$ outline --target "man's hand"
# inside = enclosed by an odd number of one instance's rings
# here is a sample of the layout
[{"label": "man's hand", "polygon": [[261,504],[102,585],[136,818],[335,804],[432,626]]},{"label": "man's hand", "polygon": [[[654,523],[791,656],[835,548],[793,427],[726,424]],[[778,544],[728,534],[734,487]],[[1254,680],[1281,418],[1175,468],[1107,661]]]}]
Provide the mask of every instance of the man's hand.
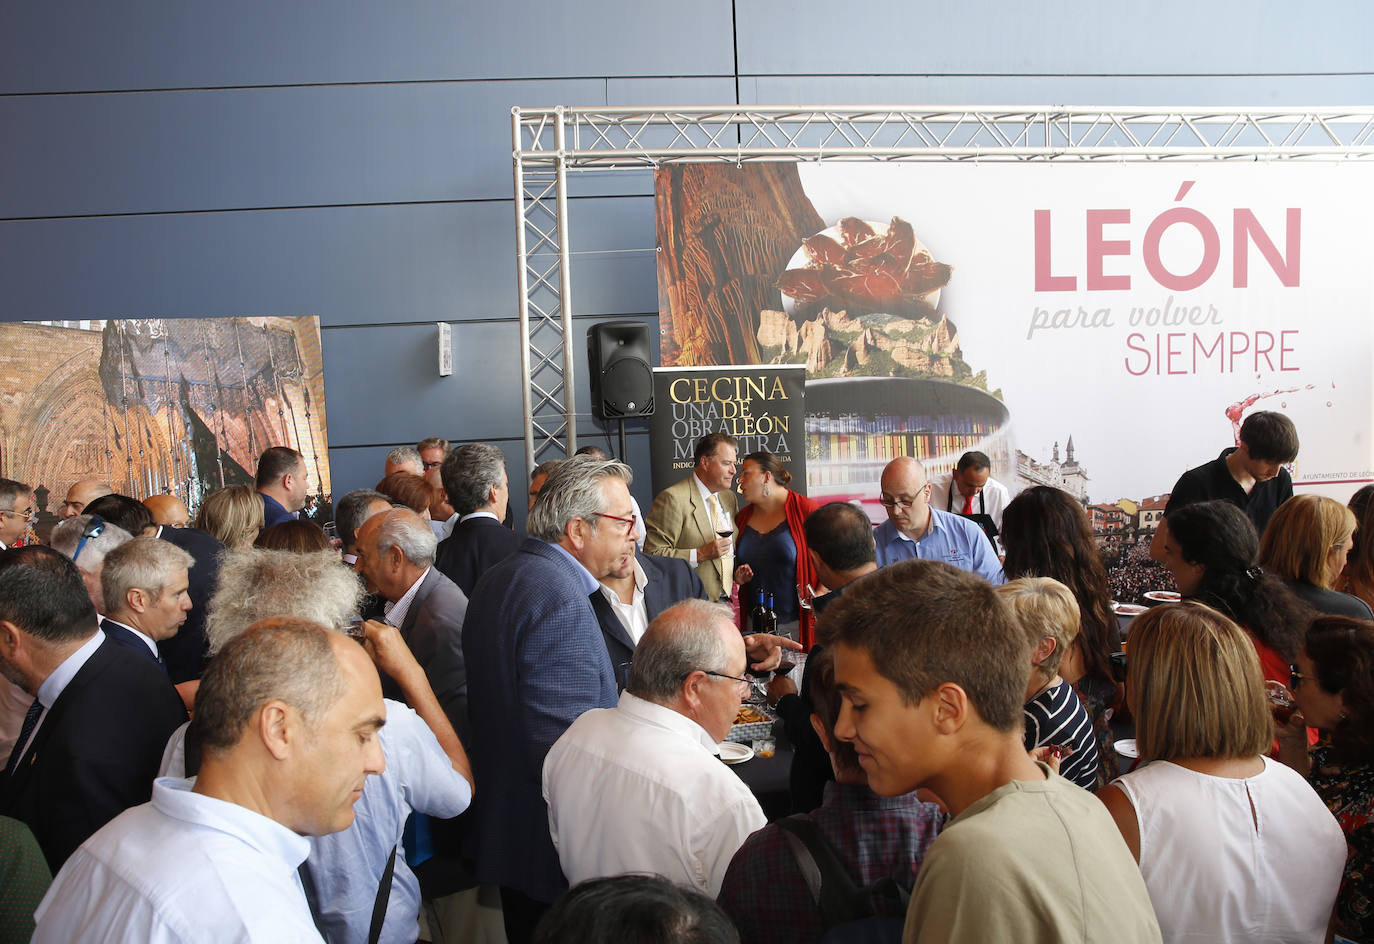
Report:
[{"label": "man's hand", "polygon": [[697,548],[697,556],[699,561],[716,559],[731,552],[733,544],[731,537],[718,537]]},{"label": "man's hand", "polygon": [[363,625],[365,636],[364,647],[377,668],[400,684],[408,677],[413,678],[416,672],[423,678],[424,672],[397,628],[386,623],[368,619]]},{"label": "man's hand", "polygon": [[768,704],[775,707],[783,696],[798,693],[798,688],[787,675],[774,675],[767,684],[766,693],[766,699]]},{"label": "man's hand", "polygon": [[743,637],[748,657],[751,661],[750,668],[759,671],[772,671],[781,663],[784,649],[795,651],[800,651],[803,647],[800,643],[786,637],[770,634],[750,634]]}]

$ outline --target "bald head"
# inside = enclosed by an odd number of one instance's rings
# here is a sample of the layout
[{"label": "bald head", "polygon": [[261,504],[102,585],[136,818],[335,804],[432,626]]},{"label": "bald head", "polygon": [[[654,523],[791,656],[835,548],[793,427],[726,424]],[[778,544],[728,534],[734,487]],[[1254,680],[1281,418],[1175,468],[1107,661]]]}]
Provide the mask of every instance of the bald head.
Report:
[{"label": "bald head", "polygon": [[930,519],[929,501],[930,489],[924,466],[916,459],[909,457],[900,457],[888,463],[883,470],[880,481],[880,501],[884,505],[889,519],[898,530],[918,540],[928,530]]},{"label": "bald head", "polygon": [[155,521],[159,526],[174,528],[184,528],[190,526],[190,518],[189,511],[183,502],[177,496],[165,494],[151,496],[143,500],[144,504],[152,514]]},{"label": "bald head", "polygon": [[113,494],[115,490],[103,480],[95,478],[88,478],[77,481],[70,487],[59,513],[61,518],[71,518],[82,513],[86,505],[98,498],[108,495]]}]

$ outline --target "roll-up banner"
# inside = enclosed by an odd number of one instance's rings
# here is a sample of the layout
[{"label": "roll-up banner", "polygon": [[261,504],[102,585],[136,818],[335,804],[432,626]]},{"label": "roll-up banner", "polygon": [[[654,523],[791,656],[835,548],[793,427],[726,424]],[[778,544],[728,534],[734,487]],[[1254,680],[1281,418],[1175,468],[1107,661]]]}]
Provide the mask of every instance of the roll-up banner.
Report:
[{"label": "roll-up banner", "polygon": [[660,368],[654,370],[655,412],[650,421],[653,490],[657,492],[688,476],[692,468],[695,442],[710,433],[726,433],[738,440],[738,457],[761,451],[775,455],[792,476],[794,488],[806,493],[805,370],[803,365],[769,366],[744,366]]},{"label": "roll-up banner", "polygon": [[1283,411],[1298,427],[1302,449],[1290,469],[1297,491],[1319,491],[1343,501],[1374,476],[1371,418],[1374,414],[1374,296],[1369,275],[1366,209],[1374,199],[1374,167],[1357,162],[1159,162],[1144,163],[965,163],[679,164],[655,172],[662,365],[805,364],[807,377],[807,472],[810,497],[860,500],[876,520],[880,469],[897,454],[921,457],[931,476],[949,471],[964,451],[981,450],[992,459],[993,475],[1015,492],[1032,484],[1050,484],[1074,493],[1112,540],[1134,544],[1149,533],[1178,475],[1233,446],[1243,418],[1254,410]]}]

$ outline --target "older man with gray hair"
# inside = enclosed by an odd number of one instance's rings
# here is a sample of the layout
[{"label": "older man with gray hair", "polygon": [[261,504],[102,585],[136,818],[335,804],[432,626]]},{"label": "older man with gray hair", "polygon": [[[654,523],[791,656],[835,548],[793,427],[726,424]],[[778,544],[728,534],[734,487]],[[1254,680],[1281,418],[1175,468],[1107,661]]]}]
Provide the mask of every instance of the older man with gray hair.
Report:
[{"label": "older man with gray hair", "polygon": [[[450,721],[463,739],[468,740],[467,681],[463,658],[462,633],[468,601],[463,592],[433,566],[437,541],[426,521],[408,509],[395,509],[369,518],[357,532],[355,570],[364,579],[368,591],[385,598],[384,620],[397,628],[424,670]],[[386,679],[383,687],[389,698],[399,696],[394,684]]]},{"label": "older man with gray hair", "polygon": [[[366,941],[381,875],[412,811],[443,819],[463,812],[471,798],[471,771],[464,749],[420,667],[394,627],[370,621],[358,628],[365,634],[365,649],[382,673],[398,684],[404,701],[385,699],[387,723],[379,734],[387,764],[381,776],[370,779],[355,807],[356,822],[344,832],[315,838],[302,877],[315,915],[329,940]],[[224,559],[219,588],[210,606],[206,628],[212,654],[221,651],[256,621],[270,615],[308,620],[341,633],[352,626],[364,590],[357,575],[341,565],[332,550],[306,554],[253,548],[233,552]],[[419,882],[398,851],[380,943],[408,944],[416,939],[421,897]],[[195,768],[195,750],[186,748],[184,728],[171,739],[161,767],[164,776],[182,776]]]},{"label": "older man with gray hair", "polygon": [[458,517],[449,536],[439,545],[436,567],[470,596],[478,580],[490,567],[514,553],[522,541],[522,536],[502,525],[509,504],[509,487],[504,455],[499,448],[485,443],[473,443],[459,447],[444,460],[441,471],[444,489]]},{"label": "older man with gray hair", "polygon": [[52,548],[75,563],[98,614],[103,615],[106,611],[101,585],[101,577],[105,558],[110,551],[130,540],[132,536],[126,530],[97,516],[83,514],[60,521],[53,529],[49,543]]},{"label": "older man with gray hair", "polygon": [[165,663],[158,649],[158,643],[176,635],[185,621],[192,604],[189,596],[189,569],[195,561],[191,555],[171,544],[154,537],[135,537],[107,553],[102,567],[101,588],[107,611],[99,626],[114,642],[150,658],[166,671]]},{"label": "older man with gray hair", "polygon": [[634,548],[634,520],[628,488],[629,471],[622,463],[579,457],[565,461],[551,471],[528,518],[529,535],[515,553],[487,571],[473,592],[463,643],[468,676],[475,767],[502,789],[479,793],[474,809],[473,848],[478,881],[501,886],[508,940],[513,944],[527,940],[539,918],[566,885],[550,835],[540,779],[545,754],[572,722],[586,710],[616,704],[614,676],[590,595],[599,592],[598,580],[626,566]]},{"label": "older man with gray hair", "polygon": [[767,822],[758,802],[743,782],[720,762],[716,745],[726,737],[748,686],[746,648],[726,606],[690,599],[666,610],[650,626],[637,647],[627,686],[615,708],[587,711],[550,749],[543,767],[543,794],[548,805],[550,832],[569,883],[629,872],[656,873],[715,897],[732,856],[748,836]]},{"label": "older man with gray hair", "polygon": [[424,476],[424,464],[419,452],[414,447],[403,445],[392,449],[386,457],[384,465],[384,477],[400,471],[408,472],[420,476]]}]

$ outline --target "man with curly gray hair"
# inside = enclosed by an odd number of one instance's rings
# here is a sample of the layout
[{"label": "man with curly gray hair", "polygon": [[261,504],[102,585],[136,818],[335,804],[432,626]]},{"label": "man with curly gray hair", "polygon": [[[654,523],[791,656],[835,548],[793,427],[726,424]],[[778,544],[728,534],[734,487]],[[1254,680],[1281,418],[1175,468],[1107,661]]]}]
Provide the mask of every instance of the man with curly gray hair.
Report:
[{"label": "man with curly gray hair", "polygon": [[478,881],[501,886],[508,937],[513,943],[527,941],[538,919],[566,885],[550,835],[540,780],[544,757],[551,745],[584,710],[616,704],[614,676],[590,595],[599,592],[598,580],[625,566],[634,550],[634,517],[628,489],[629,470],[620,463],[577,456],[552,469],[530,513],[527,538],[513,555],[489,569],[475,587],[465,622],[463,647],[468,673],[474,761],[486,780],[503,788],[479,793],[474,807],[474,848]]}]

